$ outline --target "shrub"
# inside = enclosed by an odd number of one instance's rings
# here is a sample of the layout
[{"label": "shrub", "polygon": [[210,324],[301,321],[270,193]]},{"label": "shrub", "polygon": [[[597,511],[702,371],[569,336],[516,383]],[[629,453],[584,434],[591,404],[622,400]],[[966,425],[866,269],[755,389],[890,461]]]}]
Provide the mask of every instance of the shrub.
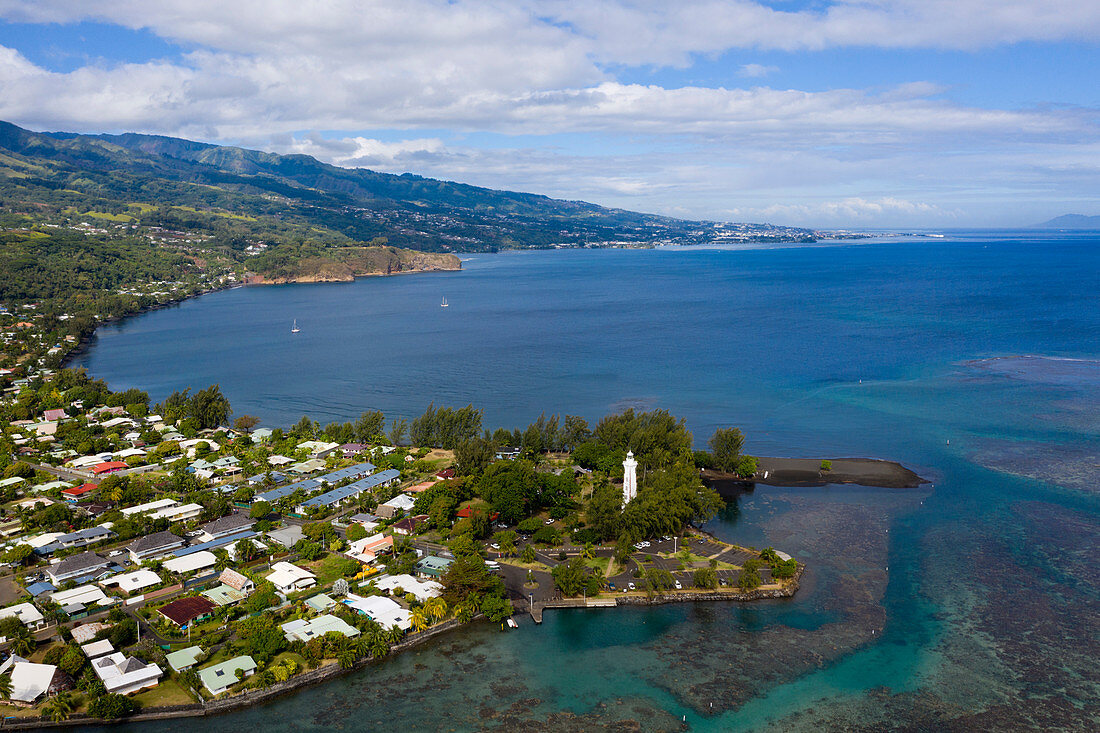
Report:
[{"label": "shrub", "polygon": [[830,471],[832,467],[832,460],[822,460],[820,466],[820,470],[824,472]]}]

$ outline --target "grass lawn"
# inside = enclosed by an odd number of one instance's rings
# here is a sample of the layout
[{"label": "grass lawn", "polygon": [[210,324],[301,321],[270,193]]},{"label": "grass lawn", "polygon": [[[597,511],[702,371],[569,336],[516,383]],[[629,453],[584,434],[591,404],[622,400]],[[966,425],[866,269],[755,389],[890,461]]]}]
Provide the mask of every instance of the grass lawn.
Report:
[{"label": "grass lawn", "polygon": [[609,565],[611,561],[611,557],[595,557],[597,558],[585,559],[584,561],[585,565],[598,571],[602,575],[606,576]]},{"label": "grass lawn", "polygon": [[[346,563],[348,559],[334,553],[330,553],[320,560],[304,565],[304,567],[308,569],[317,576],[317,582],[319,586],[324,586],[329,585],[339,578],[344,577],[340,570],[340,566]],[[318,589],[313,592],[320,592]]]},{"label": "grass lawn", "polygon": [[174,679],[164,679],[157,687],[144,691],[133,696],[132,699],[143,708],[150,707],[163,707],[168,706],[190,704],[195,702],[194,698]]},{"label": "grass lawn", "polygon": [[506,559],[502,558],[497,561],[503,564],[507,564],[515,567],[519,567],[524,569],[549,572],[551,568],[543,563],[536,561],[531,563],[527,563],[518,558],[510,558]]}]

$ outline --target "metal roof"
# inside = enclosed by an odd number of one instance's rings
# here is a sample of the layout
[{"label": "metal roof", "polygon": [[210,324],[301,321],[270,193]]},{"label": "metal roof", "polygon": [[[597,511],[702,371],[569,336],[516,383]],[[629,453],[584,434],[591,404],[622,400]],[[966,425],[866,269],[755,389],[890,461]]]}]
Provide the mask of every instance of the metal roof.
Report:
[{"label": "metal roof", "polygon": [[381,485],[400,476],[400,472],[395,469],[388,469],[377,474],[372,475],[340,488],[334,489],[305,502],[300,506],[307,507],[332,505],[344,500]]}]

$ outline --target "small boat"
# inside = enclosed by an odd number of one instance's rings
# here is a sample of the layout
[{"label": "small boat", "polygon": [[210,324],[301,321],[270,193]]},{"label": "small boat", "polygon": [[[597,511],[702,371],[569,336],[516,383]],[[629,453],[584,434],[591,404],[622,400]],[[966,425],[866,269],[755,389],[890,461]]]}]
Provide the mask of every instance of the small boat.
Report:
[{"label": "small boat", "polygon": [[507,625],[511,628],[518,628],[518,625],[513,618],[508,618],[507,621]]},{"label": "small boat", "polygon": [[293,333],[298,333],[300,330],[296,323],[296,319],[294,319],[293,325],[291,331]]},{"label": "small boat", "polygon": [[444,296],[441,303],[441,307],[445,308],[449,306],[446,300],[445,296]]}]

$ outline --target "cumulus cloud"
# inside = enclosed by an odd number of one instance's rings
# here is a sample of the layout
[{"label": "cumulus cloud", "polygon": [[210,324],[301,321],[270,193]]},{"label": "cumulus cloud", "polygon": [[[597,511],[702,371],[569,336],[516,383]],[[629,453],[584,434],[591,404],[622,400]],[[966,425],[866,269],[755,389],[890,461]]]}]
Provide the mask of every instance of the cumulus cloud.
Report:
[{"label": "cumulus cloud", "polygon": [[[1100,3],[1090,0],[830,0],[801,9],[750,0],[605,0],[580,3],[561,0],[299,0],[292,3],[210,0],[117,0],[112,2],[0,0],[0,17],[13,21],[70,23],[87,20],[145,29],[181,47],[172,59],[93,63],[63,74],[35,65],[15,48],[0,47],[0,117],[38,129],[153,132],[309,154],[342,165],[421,173],[641,209],[706,216],[739,211],[762,217],[878,217],[878,221],[950,216],[954,180],[980,177],[991,190],[1003,190],[1009,173],[1045,192],[1065,193],[1056,180],[1096,181],[1097,110],[1071,108],[997,109],[949,102],[941,85],[918,80],[875,89],[833,88],[824,91],[624,83],[615,72],[625,66],[689,66],[697,59],[737,49],[800,51],[844,47],[975,49],[1025,41],[1100,40]],[[630,152],[584,155],[546,147],[498,143],[495,151],[456,143],[466,131],[514,136],[603,135]],[[748,62],[738,70],[745,79],[763,80],[778,69]],[[777,200],[790,201],[788,210],[767,208]]]}]

